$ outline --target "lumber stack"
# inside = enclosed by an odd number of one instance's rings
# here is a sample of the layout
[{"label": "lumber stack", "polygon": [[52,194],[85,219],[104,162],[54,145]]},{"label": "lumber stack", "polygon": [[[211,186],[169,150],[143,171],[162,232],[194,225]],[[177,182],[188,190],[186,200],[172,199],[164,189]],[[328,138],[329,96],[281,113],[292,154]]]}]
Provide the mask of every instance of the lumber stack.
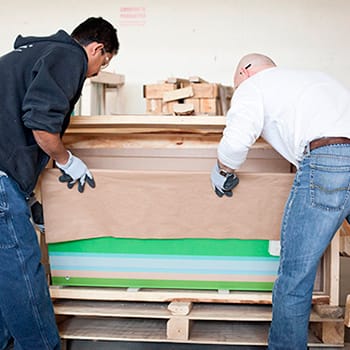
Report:
[{"label": "lumber stack", "polygon": [[226,86],[216,83],[210,83],[205,81],[199,77],[190,77],[189,79],[175,78],[170,78],[160,83],[144,85],[143,90],[143,95],[146,100],[146,110],[147,114],[160,115],[225,115],[230,106],[231,99],[233,94],[233,88],[230,86]]}]

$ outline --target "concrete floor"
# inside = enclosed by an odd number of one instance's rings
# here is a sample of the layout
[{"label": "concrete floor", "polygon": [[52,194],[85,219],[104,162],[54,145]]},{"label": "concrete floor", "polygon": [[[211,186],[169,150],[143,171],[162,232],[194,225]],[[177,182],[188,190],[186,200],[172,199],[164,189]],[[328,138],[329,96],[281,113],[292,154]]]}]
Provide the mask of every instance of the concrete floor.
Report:
[{"label": "concrete floor", "polygon": [[[126,342],[111,342],[101,341],[97,342],[93,341],[70,341],[67,350],[135,350],[261,350],[265,347],[251,346],[241,346],[219,345],[196,345],[172,343]],[[340,262],[340,286],[339,305],[344,306],[346,301],[346,297],[350,292],[350,257],[341,257]],[[331,347],[310,348],[313,350],[337,350],[341,349],[346,350],[350,350],[350,330],[345,327],[345,337],[346,345],[342,348],[329,348]]]}]

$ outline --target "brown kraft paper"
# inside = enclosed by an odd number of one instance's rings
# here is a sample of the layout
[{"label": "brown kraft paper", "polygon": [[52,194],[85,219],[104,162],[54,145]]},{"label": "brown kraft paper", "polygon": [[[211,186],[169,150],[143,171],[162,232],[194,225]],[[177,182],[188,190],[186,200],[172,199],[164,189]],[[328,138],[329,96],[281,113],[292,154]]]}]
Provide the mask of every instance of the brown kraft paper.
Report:
[{"label": "brown kraft paper", "polygon": [[92,170],[96,183],[96,188],[91,189],[87,184],[83,193],[78,193],[76,184],[72,189],[68,189],[67,185],[58,181],[60,173],[57,169],[46,169],[41,180],[41,191],[44,213],[46,240],[49,243],[109,236],[122,238],[155,239],[203,238],[220,239],[236,238],[241,239],[279,239],[280,227],[285,203],[291,187],[294,175],[285,173],[238,173],[241,182],[234,190],[233,197],[218,198],[212,189],[209,173],[197,172],[169,172],[106,170]]}]

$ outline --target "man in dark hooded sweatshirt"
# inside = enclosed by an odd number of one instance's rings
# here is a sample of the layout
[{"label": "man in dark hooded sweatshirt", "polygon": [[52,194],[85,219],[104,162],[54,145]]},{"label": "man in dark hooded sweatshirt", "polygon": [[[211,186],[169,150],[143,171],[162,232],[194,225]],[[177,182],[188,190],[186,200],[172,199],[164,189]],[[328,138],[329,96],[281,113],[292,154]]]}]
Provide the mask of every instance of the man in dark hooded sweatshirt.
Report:
[{"label": "man in dark hooded sweatshirt", "polygon": [[69,188],[76,187],[82,193],[86,182],[92,187],[96,186],[93,177],[84,162],[74,155],[64,147],[61,138],[69,124],[74,106],[80,96],[85,79],[95,75],[106,66],[118,51],[119,45],[116,29],[108,22],[101,18],[89,18],[74,29],[71,35],[62,30],[51,36],[45,37],[17,37],[13,50],[0,58],[1,83],[0,88],[0,271],[0,350],[4,349],[13,341],[14,349],[23,350],[60,349],[60,342],[44,270],[40,262],[41,255],[35,231],[30,220],[29,198],[34,189],[40,174],[51,157],[61,171],[60,182],[66,182]]}]

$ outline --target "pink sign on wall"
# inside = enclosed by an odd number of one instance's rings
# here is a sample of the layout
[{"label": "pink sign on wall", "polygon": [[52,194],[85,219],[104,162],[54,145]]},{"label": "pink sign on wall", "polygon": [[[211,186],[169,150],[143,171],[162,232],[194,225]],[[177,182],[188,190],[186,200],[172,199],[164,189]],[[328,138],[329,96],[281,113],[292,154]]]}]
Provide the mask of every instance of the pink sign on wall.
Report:
[{"label": "pink sign on wall", "polygon": [[141,6],[122,6],[124,7],[120,7],[120,16],[119,14],[120,25],[131,26],[141,26],[145,25],[146,21],[146,8]]}]

